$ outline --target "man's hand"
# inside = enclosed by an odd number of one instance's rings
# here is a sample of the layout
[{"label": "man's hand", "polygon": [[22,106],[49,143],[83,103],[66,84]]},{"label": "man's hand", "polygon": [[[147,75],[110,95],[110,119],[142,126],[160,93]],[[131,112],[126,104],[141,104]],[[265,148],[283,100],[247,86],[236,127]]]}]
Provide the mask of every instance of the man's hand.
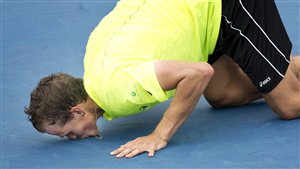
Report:
[{"label": "man's hand", "polygon": [[167,146],[167,140],[165,140],[157,136],[153,133],[147,136],[141,137],[140,137],[123,145],[119,148],[110,153],[110,154],[115,156],[118,158],[127,157],[125,158],[130,158],[135,156],[139,154],[144,152],[148,152],[148,156],[150,157],[154,156],[155,152]]}]

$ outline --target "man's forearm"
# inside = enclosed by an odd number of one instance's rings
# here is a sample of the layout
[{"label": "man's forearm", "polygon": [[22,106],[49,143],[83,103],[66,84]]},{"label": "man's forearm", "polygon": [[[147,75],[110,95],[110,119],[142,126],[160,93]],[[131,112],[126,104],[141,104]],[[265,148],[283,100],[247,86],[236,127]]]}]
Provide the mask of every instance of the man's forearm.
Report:
[{"label": "man's forearm", "polygon": [[212,75],[211,70],[208,70],[211,72],[205,71],[200,71],[192,72],[192,74],[183,79],[178,83],[175,96],[171,104],[165,113],[162,119],[155,129],[154,134],[159,138],[165,140],[169,140],[172,136],[177,130],[186,120],[189,116],[198,102],[206,87]]}]

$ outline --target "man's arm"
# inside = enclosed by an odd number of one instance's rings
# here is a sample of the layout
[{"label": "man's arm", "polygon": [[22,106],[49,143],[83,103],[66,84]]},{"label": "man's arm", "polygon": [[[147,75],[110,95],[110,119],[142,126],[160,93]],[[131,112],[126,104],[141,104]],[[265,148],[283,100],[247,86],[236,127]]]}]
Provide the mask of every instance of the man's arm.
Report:
[{"label": "man's arm", "polygon": [[173,100],[168,108],[164,114],[162,119],[157,126],[153,133],[147,136],[141,137],[127,143],[111,153],[112,155],[116,155],[116,157],[125,157],[129,158],[141,153],[145,152],[149,152],[149,156],[153,156],[156,151],[161,149],[166,146],[168,141],[177,130],[184,122],[189,116],[198,102],[200,97],[203,93],[207,85],[213,74],[213,70],[211,66],[206,63],[202,63],[175,61],[155,61],[155,69],[157,78],[163,90],[166,91],[171,90],[176,88],[176,92]]}]

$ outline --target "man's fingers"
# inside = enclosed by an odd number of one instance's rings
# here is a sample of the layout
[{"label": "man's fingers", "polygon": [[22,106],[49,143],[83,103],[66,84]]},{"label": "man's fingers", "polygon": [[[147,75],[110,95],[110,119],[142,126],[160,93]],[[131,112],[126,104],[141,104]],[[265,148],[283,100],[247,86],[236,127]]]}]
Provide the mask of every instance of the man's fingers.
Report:
[{"label": "man's fingers", "polygon": [[152,150],[149,150],[148,156],[151,157],[153,157],[155,153],[155,150],[151,149]]},{"label": "man's fingers", "polygon": [[127,157],[125,158],[130,158],[135,156],[141,153],[148,152],[148,156],[151,157],[153,157],[156,151],[161,149],[167,145],[167,142],[160,139],[158,139],[152,135],[147,135],[149,136],[140,137],[123,145],[119,148],[111,152],[110,154],[115,156],[118,158]]},{"label": "man's fingers", "polygon": [[123,146],[119,146],[121,147],[115,150],[110,153],[111,155],[115,155],[120,153],[126,149],[124,145],[121,145]]},{"label": "man's fingers", "polygon": [[130,158],[135,156],[141,153],[140,152],[138,149],[135,149],[135,150],[125,156],[126,158]]},{"label": "man's fingers", "polygon": [[123,157],[132,152],[133,151],[129,148],[126,148],[125,150],[115,156],[119,158]]},{"label": "man's fingers", "polygon": [[150,146],[148,150],[146,151],[150,152],[148,154],[149,157],[153,157],[155,152],[155,146],[156,148],[155,144],[150,144]]}]

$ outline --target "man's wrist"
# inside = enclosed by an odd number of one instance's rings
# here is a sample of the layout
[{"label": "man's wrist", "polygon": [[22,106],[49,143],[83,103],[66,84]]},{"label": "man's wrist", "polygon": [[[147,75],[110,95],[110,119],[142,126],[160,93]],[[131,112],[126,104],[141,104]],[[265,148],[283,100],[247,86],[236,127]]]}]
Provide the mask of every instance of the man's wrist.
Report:
[{"label": "man's wrist", "polygon": [[157,138],[165,142],[168,142],[170,140],[168,139],[163,137],[158,134],[159,133],[153,132],[153,135]]}]

